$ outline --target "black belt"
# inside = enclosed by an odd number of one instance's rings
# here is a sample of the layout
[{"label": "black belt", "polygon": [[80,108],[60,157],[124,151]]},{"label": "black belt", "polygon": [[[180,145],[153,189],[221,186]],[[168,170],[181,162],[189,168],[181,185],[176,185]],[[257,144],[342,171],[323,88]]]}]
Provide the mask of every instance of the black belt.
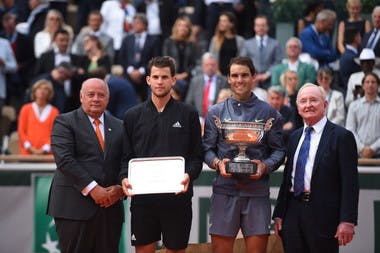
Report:
[{"label": "black belt", "polygon": [[310,202],[311,200],[311,193],[309,192],[304,192],[297,196],[294,195],[294,192],[289,192],[289,194],[291,198],[301,202]]}]

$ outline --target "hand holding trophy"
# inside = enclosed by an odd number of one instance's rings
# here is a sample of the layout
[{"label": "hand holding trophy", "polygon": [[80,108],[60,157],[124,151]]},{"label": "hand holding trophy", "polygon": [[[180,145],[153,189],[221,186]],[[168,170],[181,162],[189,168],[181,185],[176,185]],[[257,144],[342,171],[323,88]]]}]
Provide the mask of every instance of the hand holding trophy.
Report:
[{"label": "hand holding trophy", "polygon": [[226,173],[235,174],[244,174],[251,175],[257,173],[257,165],[254,161],[253,163],[246,154],[246,150],[248,146],[260,144],[265,133],[271,129],[273,118],[269,118],[266,122],[251,122],[229,121],[222,121],[216,116],[214,116],[214,121],[222,136],[223,140],[227,144],[237,146],[239,152],[237,156],[230,161],[226,163]]}]

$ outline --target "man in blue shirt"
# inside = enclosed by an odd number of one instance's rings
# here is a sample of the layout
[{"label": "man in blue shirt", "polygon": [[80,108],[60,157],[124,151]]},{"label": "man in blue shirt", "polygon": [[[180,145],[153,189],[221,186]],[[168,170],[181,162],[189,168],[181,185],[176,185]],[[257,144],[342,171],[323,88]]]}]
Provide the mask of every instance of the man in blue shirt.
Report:
[{"label": "man in blue shirt", "polygon": [[[252,85],[255,80],[256,72],[252,60],[248,57],[236,57],[231,60],[227,77],[232,91],[232,97],[211,107],[205,119],[205,129],[203,146],[205,154],[205,161],[209,167],[216,170],[216,177],[213,182],[213,194],[211,199],[210,216],[210,231],[214,252],[233,252],[233,243],[240,228],[245,238],[247,252],[265,252],[269,233],[270,217],[271,212],[269,198],[269,174],[278,168],[284,160],[285,152],[282,133],[282,117],[275,109],[265,102],[257,98],[252,92]],[[237,155],[238,151],[236,147],[225,143],[214,122],[214,115],[222,121],[266,122],[270,118],[274,118],[272,128],[264,136],[260,144],[248,147],[246,152],[252,162],[257,163],[257,174],[249,175],[241,175],[226,173],[226,163]]]}]

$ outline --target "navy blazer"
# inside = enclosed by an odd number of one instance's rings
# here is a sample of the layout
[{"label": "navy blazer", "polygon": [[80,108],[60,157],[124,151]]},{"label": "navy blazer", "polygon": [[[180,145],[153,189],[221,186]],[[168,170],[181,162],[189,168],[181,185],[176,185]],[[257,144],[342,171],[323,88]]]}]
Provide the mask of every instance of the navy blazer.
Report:
[{"label": "navy blazer", "polygon": [[[367,46],[367,44],[370,37],[373,31],[373,30],[372,28],[370,32],[364,34],[362,41],[362,45],[365,49]],[[379,38],[374,49],[374,52],[376,57],[380,57],[380,40]],[[379,30],[378,33],[380,32]]]},{"label": "navy blazer", "polygon": [[150,60],[155,57],[161,55],[161,50],[158,45],[159,45],[159,41],[157,36],[147,35],[144,45],[141,51],[141,58],[140,62],[136,63],[135,60],[134,50],[135,46],[135,34],[132,33],[128,35],[123,39],[118,58],[118,64],[121,64],[123,67],[126,73],[128,66],[133,66],[134,68],[138,68],[142,67],[146,69],[147,66]]},{"label": "navy blazer", "polygon": [[[53,217],[78,220],[87,220],[94,216],[101,207],[95,203],[91,197],[82,195],[81,191],[94,180],[103,187],[119,184],[118,178],[121,167],[121,160],[123,156],[123,125],[122,121],[110,115],[106,114],[104,118],[105,151],[103,152],[93,127],[86,113],[85,113],[81,107],[73,111],[58,116],[55,120],[51,137],[51,145],[57,167],[53,179],[50,190],[47,210],[47,214]],[[124,220],[123,202],[119,201],[106,209],[109,214],[110,219],[119,222]]]},{"label": "navy blazer", "polygon": [[353,60],[358,57],[359,57],[358,53],[355,52],[347,48],[346,48],[345,52],[341,55],[339,62],[340,67],[339,70],[340,79],[339,86],[340,90],[345,94],[347,90],[347,86],[350,75],[353,73],[361,71],[361,67]]},{"label": "navy blazer", "polygon": [[302,31],[300,35],[300,39],[302,43],[302,51],[310,54],[310,56],[318,61],[320,66],[326,65],[331,62],[335,61],[337,57],[335,49],[331,41],[330,37],[327,33],[319,34],[314,30],[313,25],[310,25]]},{"label": "navy blazer", "polygon": [[[44,74],[44,73],[48,73],[55,68],[55,54],[54,49],[51,49],[41,55],[39,59],[38,58],[36,63],[35,70],[35,75]],[[78,64],[78,62],[79,56],[71,54],[70,53],[71,64],[75,66],[79,65]]]},{"label": "navy blazer", "polygon": [[[359,191],[357,166],[358,158],[355,139],[352,133],[346,129],[331,122],[327,121],[320,140],[316,155],[312,173],[311,184],[311,206],[315,223],[314,226],[321,235],[331,238],[335,235],[337,227],[340,222],[349,222],[357,225],[358,211],[358,201]],[[289,139],[289,143],[287,153],[287,159],[284,171],[283,179],[273,216],[284,219],[287,215],[287,206],[291,185],[291,176],[293,168],[293,160],[296,149],[302,134],[303,127],[295,131]]]}]

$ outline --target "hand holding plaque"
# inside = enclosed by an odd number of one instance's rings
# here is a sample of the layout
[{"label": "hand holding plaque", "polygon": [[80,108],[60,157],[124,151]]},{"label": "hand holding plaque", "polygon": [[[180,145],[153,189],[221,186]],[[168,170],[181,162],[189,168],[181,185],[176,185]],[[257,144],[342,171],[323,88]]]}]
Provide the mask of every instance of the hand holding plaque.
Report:
[{"label": "hand holding plaque", "polygon": [[216,116],[214,116],[215,121],[214,121],[222,136],[224,142],[231,145],[237,146],[239,152],[237,156],[233,158],[230,162],[226,163],[226,172],[233,174],[246,174],[251,175],[257,173],[257,165],[254,161],[253,163],[246,154],[246,150],[248,146],[260,144],[265,133],[271,129],[273,118],[268,119],[266,123],[260,122],[251,122],[229,121],[222,121]]}]

